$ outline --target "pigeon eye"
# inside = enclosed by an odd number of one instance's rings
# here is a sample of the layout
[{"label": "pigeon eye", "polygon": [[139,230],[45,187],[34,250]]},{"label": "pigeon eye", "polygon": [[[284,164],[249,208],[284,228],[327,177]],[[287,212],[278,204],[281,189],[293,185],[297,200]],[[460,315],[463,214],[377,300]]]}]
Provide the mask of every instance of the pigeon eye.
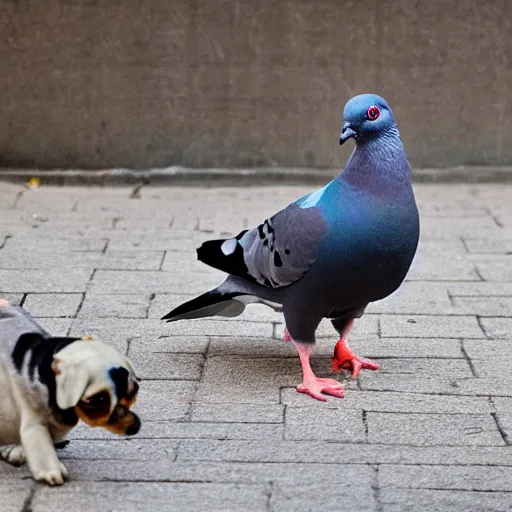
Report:
[{"label": "pigeon eye", "polygon": [[380,111],[377,106],[372,106],[368,108],[367,115],[368,119],[372,121],[377,120],[380,115]]}]

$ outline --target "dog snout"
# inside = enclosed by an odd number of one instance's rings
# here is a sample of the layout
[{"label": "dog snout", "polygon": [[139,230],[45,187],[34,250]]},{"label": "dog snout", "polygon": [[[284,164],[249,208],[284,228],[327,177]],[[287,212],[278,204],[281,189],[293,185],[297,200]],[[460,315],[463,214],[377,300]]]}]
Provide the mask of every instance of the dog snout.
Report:
[{"label": "dog snout", "polygon": [[126,430],[126,435],[131,436],[137,434],[140,429],[141,425],[141,422],[139,418],[136,414],[132,413],[131,414],[133,417],[133,422]]},{"label": "dog snout", "polygon": [[141,422],[138,416],[132,412],[125,406],[121,404],[117,404],[109,419],[107,429],[115,433],[121,435],[127,435],[131,436],[136,434],[140,430]]}]

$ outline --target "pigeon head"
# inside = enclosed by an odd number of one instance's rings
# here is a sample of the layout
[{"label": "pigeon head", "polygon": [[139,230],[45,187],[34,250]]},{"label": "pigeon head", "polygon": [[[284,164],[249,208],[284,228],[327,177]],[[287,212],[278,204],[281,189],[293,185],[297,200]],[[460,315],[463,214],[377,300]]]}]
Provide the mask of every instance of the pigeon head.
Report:
[{"label": "pigeon head", "polygon": [[391,110],[387,102],[382,98],[373,94],[363,94],[354,97],[347,102],[344,109],[344,122],[340,138],[340,146],[350,138],[354,138],[358,142],[365,142],[374,138],[391,127],[397,126]]}]

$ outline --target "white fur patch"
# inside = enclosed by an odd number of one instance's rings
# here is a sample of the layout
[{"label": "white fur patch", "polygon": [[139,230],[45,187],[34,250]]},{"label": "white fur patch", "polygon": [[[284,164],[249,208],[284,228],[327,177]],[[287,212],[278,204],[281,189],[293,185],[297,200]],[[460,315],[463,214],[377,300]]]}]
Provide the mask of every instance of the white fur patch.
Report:
[{"label": "white fur patch", "polygon": [[238,242],[236,238],[225,240],[221,246],[221,249],[224,255],[227,256],[233,254],[237,246]]}]

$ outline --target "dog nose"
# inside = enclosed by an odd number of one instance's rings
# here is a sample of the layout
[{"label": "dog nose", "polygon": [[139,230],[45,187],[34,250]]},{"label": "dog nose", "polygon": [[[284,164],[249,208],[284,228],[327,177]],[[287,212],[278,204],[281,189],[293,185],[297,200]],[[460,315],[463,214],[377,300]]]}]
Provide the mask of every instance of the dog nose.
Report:
[{"label": "dog nose", "polygon": [[141,423],[140,419],[134,413],[134,420],[132,424],[126,429],[126,435],[131,436],[137,434],[140,429]]}]

